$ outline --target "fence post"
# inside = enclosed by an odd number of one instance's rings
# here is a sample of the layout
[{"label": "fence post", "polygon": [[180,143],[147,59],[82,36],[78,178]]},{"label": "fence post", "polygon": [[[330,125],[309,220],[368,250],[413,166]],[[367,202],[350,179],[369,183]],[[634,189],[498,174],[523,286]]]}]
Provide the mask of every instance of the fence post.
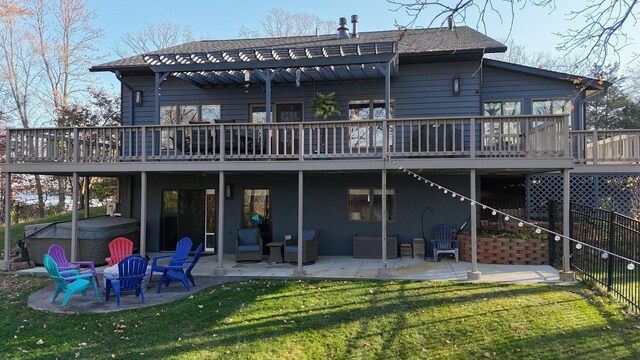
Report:
[{"label": "fence post", "polygon": [[[607,251],[612,254],[614,253],[615,249],[614,250],[615,238],[615,228],[616,230],[615,221],[616,215],[614,211],[610,211],[609,221],[608,246]],[[611,292],[613,271],[613,256],[609,256],[607,259],[607,292]]]},{"label": "fence post", "polygon": [[[556,226],[556,213],[555,215],[556,201],[554,200],[548,200],[548,208],[549,230],[550,230],[555,232]],[[554,265],[555,263],[556,248],[555,235],[551,233],[548,233],[549,265]]]}]

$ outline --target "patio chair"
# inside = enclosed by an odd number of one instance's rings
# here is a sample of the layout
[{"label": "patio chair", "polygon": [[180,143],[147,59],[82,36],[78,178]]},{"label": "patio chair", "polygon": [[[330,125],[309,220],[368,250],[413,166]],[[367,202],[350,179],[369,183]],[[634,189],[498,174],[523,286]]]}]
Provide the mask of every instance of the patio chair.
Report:
[{"label": "patio chair", "polygon": [[[97,278],[94,262],[92,261],[81,261],[69,262],[66,257],[65,250],[60,246],[56,244],[52,244],[49,248],[47,252],[50,257],[57,263],[58,269],[64,272],[68,270],[76,270],[79,272],[90,272],[96,279],[96,283],[98,283]],[[69,276],[73,276],[72,273],[66,273],[63,277]],[[81,269],[82,265],[89,268]]]},{"label": "patio chair", "polygon": [[108,266],[112,266],[116,264],[123,259],[133,253],[133,242],[125,237],[118,237],[111,241],[108,246],[110,254],[110,257],[104,259]]},{"label": "patio chair", "polygon": [[[188,237],[183,237],[176,245],[176,249],[173,255],[169,255],[157,256],[153,257],[152,262],[152,272],[161,272],[162,274],[158,288],[158,293],[161,290],[162,282],[166,280],[167,273],[169,268],[176,267],[182,267],[187,259],[192,246],[192,240]],[[159,264],[157,260],[170,258],[168,264],[164,265]]]},{"label": "patio chair", "polygon": [[[318,258],[318,249],[320,229],[314,229],[312,230],[303,230],[302,248],[303,264],[315,262]],[[293,239],[285,240],[284,247],[284,262],[298,262],[298,241],[295,236]]]},{"label": "patio chair", "polygon": [[122,291],[131,291],[135,290],[137,298],[139,295],[143,304],[144,302],[144,292],[142,282],[145,275],[148,264],[148,260],[140,255],[136,254],[135,255],[131,255],[118,262],[118,277],[107,275],[105,275],[106,283],[106,301],[108,301],[112,288],[116,296],[117,307],[120,307],[120,296]]},{"label": "patio chair", "polygon": [[63,308],[65,306],[70,298],[74,293],[81,292],[83,296],[86,296],[86,289],[92,285],[97,301],[100,301],[100,297],[97,285],[97,282],[93,274],[88,273],[80,274],[77,269],[68,270],[64,271],[60,271],[56,262],[52,257],[47,254],[43,255],[43,263],[49,275],[57,285],[57,287],[52,298],[52,303],[54,303],[61,290],[65,292],[62,303]]},{"label": "patio chair", "polygon": [[438,224],[433,229],[433,233],[434,239],[431,240],[434,262],[437,262],[438,255],[444,253],[450,253],[455,255],[456,262],[458,262],[459,246],[458,240],[454,240],[454,232],[451,226],[446,224]]},{"label": "patio chair", "polygon": [[260,230],[257,228],[244,228],[238,230],[238,236],[236,244],[236,262],[243,261],[262,261],[263,245],[263,240],[260,234]]},{"label": "patio chair", "polygon": [[185,287],[190,292],[189,280],[195,287],[195,283],[191,272],[197,263],[201,255],[203,248],[202,242],[197,248],[193,256],[190,260],[186,260],[182,266],[166,266],[162,277],[160,281],[160,287],[164,280],[165,286],[169,286],[170,281],[173,280],[180,281]]}]

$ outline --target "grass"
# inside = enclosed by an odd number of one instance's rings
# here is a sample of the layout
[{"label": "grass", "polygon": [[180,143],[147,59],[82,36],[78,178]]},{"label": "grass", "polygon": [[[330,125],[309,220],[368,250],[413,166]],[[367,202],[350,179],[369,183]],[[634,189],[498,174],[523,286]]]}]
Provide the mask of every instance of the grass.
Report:
[{"label": "grass", "polygon": [[[18,241],[24,237],[24,229],[26,225],[44,223],[64,221],[71,221],[72,213],[64,213],[39,219],[34,219],[29,221],[13,224],[10,227],[11,232],[10,243],[14,246]],[[95,207],[90,209],[90,216],[98,216],[106,214],[106,207]],[[80,219],[84,218],[84,210],[78,210],[78,218]],[[4,240],[4,233],[5,226],[0,226],[0,233]],[[0,245],[0,252],[4,252],[4,241]]]},{"label": "grass", "polygon": [[623,359],[640,358],[640,324],[637,319],[624,315],[620,307],[580,286],[483,284],[442,282],[253,280],[216,286],[170,304],[107,314],[77,314],[64,316],[34,311],[26,307],[27,295],[50,282],[46,278],[0,275],[0,352],[3,358],[84,358],[109,359],[113,358],[234,359],[401,359],[428,358],[474,359],[483,358],[516,359]]}]

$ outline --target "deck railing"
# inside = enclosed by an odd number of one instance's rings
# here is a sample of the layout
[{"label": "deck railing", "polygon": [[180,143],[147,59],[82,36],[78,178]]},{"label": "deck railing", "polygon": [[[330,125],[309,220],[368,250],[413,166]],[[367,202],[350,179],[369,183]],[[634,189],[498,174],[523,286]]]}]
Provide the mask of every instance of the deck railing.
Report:
[{"label": "deck railing", "polygon": [[628,163],[640,163],[640,129],[633,130],[597,130],[571,131],[571,143],[573,147],[573,155],[577,163],[598,165]]},{"label": "deck railing", "polygon": [[[562,157],[569,152],[567,116],[514,116],[510,117],[480,117],[426,118],[379,120],[256,124],[250,123],[235,123],[175,125],[121,126],[116,127],[9,129],[7,162],[25,163],[42,162],[83,163],[201,160],[320,159],[337,158],[382,158],[385,154],[396,157],[465,157],[469,158]],[[383,149],[386,137],[387,148]]]}]

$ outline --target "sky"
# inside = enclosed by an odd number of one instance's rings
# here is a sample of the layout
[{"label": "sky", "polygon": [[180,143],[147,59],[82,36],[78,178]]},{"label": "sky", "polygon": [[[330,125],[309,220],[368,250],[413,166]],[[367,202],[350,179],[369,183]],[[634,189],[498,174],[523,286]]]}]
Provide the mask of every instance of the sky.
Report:
[{"label": "sky", "polygon": [[[410,18],[402,10],[395,12],[391,10],[395,7],[384,0],[268,0],[213,1],[208,0],[89,0],[88,5],[97,14],[95,25],[104,30],[104,36],[99,45],[100,53],[105,62],[119,58],[111,51],[118,43],[123,34],[136,31],[146,23],[158,23],[164,20],[177,24],[190,26],[196,38],[231,39],[239,37],[239,28],[243,25],[250,29],[259,29],[263,17],[273,8],[280,8],[290,13],[302,12],[316,15],[321,18],[335,20],[337,29],[338,17],[347,17],[347,22],[351,14],[359,14],[359,31],[391,30],[395,28],[394,23],[407,24]],[[513,25],[510,36],[519,44],[525,45],[530,52],[545,52],[558,56],[562,55],[554,49],[560,39],[554,33],[564,32],[568,27],[579,25],[578,21],[569,21],[566,14],[570,11],[572,5],[586,3],[586,0],[556,0],[556,11],[529,5],[522,9],[516,9]],[[486,25],[486,34],[494,39],[503,40],[510,34],[510,9],[504,5],[500,10],[503,17],[502,23],[495,13],[488,16],[489,21]],[[629,26],[629,45],[620,53],[623,66],[633,57],[634,48],[638,48],[636,41],[640,41],[640,26]],[[117,82],[113,73],[98,75],[100,82],[114,89],[118,88]],[[416,25],[426,27],[434,13],[423,12]],[[499,6],[504,0],[494,0]],[[467,26],[476,27],[475,21]]]}]

